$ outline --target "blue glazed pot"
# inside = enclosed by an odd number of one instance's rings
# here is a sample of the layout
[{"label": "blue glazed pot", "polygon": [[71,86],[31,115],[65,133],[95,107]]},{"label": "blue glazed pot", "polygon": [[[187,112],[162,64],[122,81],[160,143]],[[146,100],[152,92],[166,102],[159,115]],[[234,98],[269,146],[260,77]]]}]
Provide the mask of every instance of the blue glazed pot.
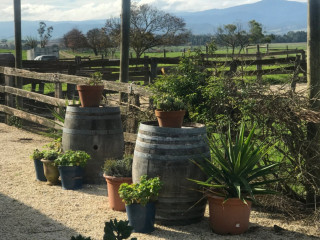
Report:
[{"label": "blue glazed pot", "polygon": [[39,160],[34,160],[35,171],[36,173],[36,177],[38,181],[47,181],[47,180],[44,174],[43,163]]},{"label": "blue glazed pot", "polygon": [[126,205],[126,210],[129,222],[129,225],[133,227],[133,231],[135,232],[144,233],[149,233],[153,231],[154,231],[155,213],[155,205],[152,201],[152,203],[149,203],[144,206],[140,204],[136,204]]},{"label": "blue glazed pot", "polygon": [[83,175],[84,172],[82,167],[78,166],[60,166],[58,167],[61,179],[61,184],[63,189],[67,190],[71,190],[82,189]]}]

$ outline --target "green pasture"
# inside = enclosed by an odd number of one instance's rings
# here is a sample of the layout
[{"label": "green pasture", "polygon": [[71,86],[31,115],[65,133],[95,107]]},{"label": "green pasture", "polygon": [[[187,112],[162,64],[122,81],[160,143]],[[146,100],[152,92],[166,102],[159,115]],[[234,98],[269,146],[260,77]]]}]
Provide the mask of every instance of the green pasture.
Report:
[{"label": "green pasture", "polygon": [[[0,49],[0,53],[11,53],[15,55],[15,50],[7,49]],[[28,51],[24,50],[22,52],[22,60],[27,60],[27,52]]]}]

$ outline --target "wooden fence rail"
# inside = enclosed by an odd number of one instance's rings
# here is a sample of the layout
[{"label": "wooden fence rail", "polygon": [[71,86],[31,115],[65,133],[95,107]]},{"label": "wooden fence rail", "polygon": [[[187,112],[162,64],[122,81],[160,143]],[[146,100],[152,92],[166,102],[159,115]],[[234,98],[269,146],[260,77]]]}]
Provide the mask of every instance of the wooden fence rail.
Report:
[{"label": "wooden fence rail", "polygon": [[[55,97],[53,97],[17,88],[13,86],[3,85],[5,86],[0,86],[0,93],[4,93],[6,96],[6,105],[0,103],[0,112],[3,112],[9,115],[15,116],[50,128],[61,129],[61,126],[51,119],[22,110],[24,108],[20,106],[20,109],[15,108],[12,96],[16,96],[55,106],[65,106],[67,100]],[[86,83],[90,78],[69,75],[56,73],[46,73],[32,72],[27,70],[4,67],[0,67],[0,74],[4,74],[7,82],[14,82],[13,77],[30,78],[39,81],[44,81],[53,83],[59,86],[64,83],[73,84],[77,84]],[[117,92],[121,92],[129,94],[129,95],[149,97],[151,94],[143,87],[134,84],[104,81],[105,90],[111,90]],[[134,143],[136,138],[136,134],[129,132],[124,132],[124,137],[126,142]],[[122,114],[126,114],[131,111],[129,103],[128,105],[120,106]],[[11,103],[7,100],[11,97]],[[59,87],[55,91],[60,91]]]}]

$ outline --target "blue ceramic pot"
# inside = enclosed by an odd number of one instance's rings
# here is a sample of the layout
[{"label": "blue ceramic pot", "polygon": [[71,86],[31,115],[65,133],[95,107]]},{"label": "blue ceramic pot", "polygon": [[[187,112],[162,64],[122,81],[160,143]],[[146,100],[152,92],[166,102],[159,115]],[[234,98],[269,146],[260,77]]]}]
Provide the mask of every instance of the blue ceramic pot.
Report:
[{"label": "blue ceramic pot", "polygon": [[82,167],[78,166],[60,166],[58,167],[61,179],[61,184],[63,189],[67,190],[71,190],[82,189],[83,175],[84,172]]},{"label": "blue ceramic pot", "polygon": [[34,160],[34,163],[36,175],[37,180],[42,181],[47,181],[47,180],[44,174],[43,163],[39,160]]},{"label": "blue ceramic pot", "polygon": [[140,204],[136,204],[126,205],[126,210],[129,222],[129,225],[133,227],[133,231],[135,232],[144,233],[149,233],[153,231],[154,231],[155,213],[155,205],[152,201],[152,203],[149,203],[144,206]]}]

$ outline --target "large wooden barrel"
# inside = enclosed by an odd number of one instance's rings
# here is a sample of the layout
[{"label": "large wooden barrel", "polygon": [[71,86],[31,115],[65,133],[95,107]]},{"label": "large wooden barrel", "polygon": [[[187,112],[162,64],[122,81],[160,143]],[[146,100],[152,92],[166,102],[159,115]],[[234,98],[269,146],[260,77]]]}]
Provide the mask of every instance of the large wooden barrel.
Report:
[{"label": "large wooden barrel", "polygon": [[209,148],[206,139],[206,129],[204,125],[200,124],[192,124],[178,128],[169,128],[159,127],[157,122],[145,122],[140,124],[134,152],[133,165],[133,182],[138,182],[141,175],[147,175],[151,177],[159,176],[161,180],[164,184],[159,196],[156,213],[156,221],[161,224],[168,225],[186,225],[200,221],[203,217],[205,209],[206,203],[202,193],[195,190],[200,188],[198,185],[188,180],[186,178],[204,180],[205,177],[201,170],[193,163],[190,160],[209,158],[210,154]]},{"label": "large wooden barrel", "polygon": [[95,107],[85,108],[73,105],[67,106],[62,138],[62,147],[64,151],[69,150],[82,150],[91,155],[92,159],[88,163],[85,169],[84,182],[87,183],[100,183],[104,181],[102,174],[102,169],[105,159],[110,158],[120,158],[123,156],[124,148],[124,141],[123,132],[119,107]]}]

